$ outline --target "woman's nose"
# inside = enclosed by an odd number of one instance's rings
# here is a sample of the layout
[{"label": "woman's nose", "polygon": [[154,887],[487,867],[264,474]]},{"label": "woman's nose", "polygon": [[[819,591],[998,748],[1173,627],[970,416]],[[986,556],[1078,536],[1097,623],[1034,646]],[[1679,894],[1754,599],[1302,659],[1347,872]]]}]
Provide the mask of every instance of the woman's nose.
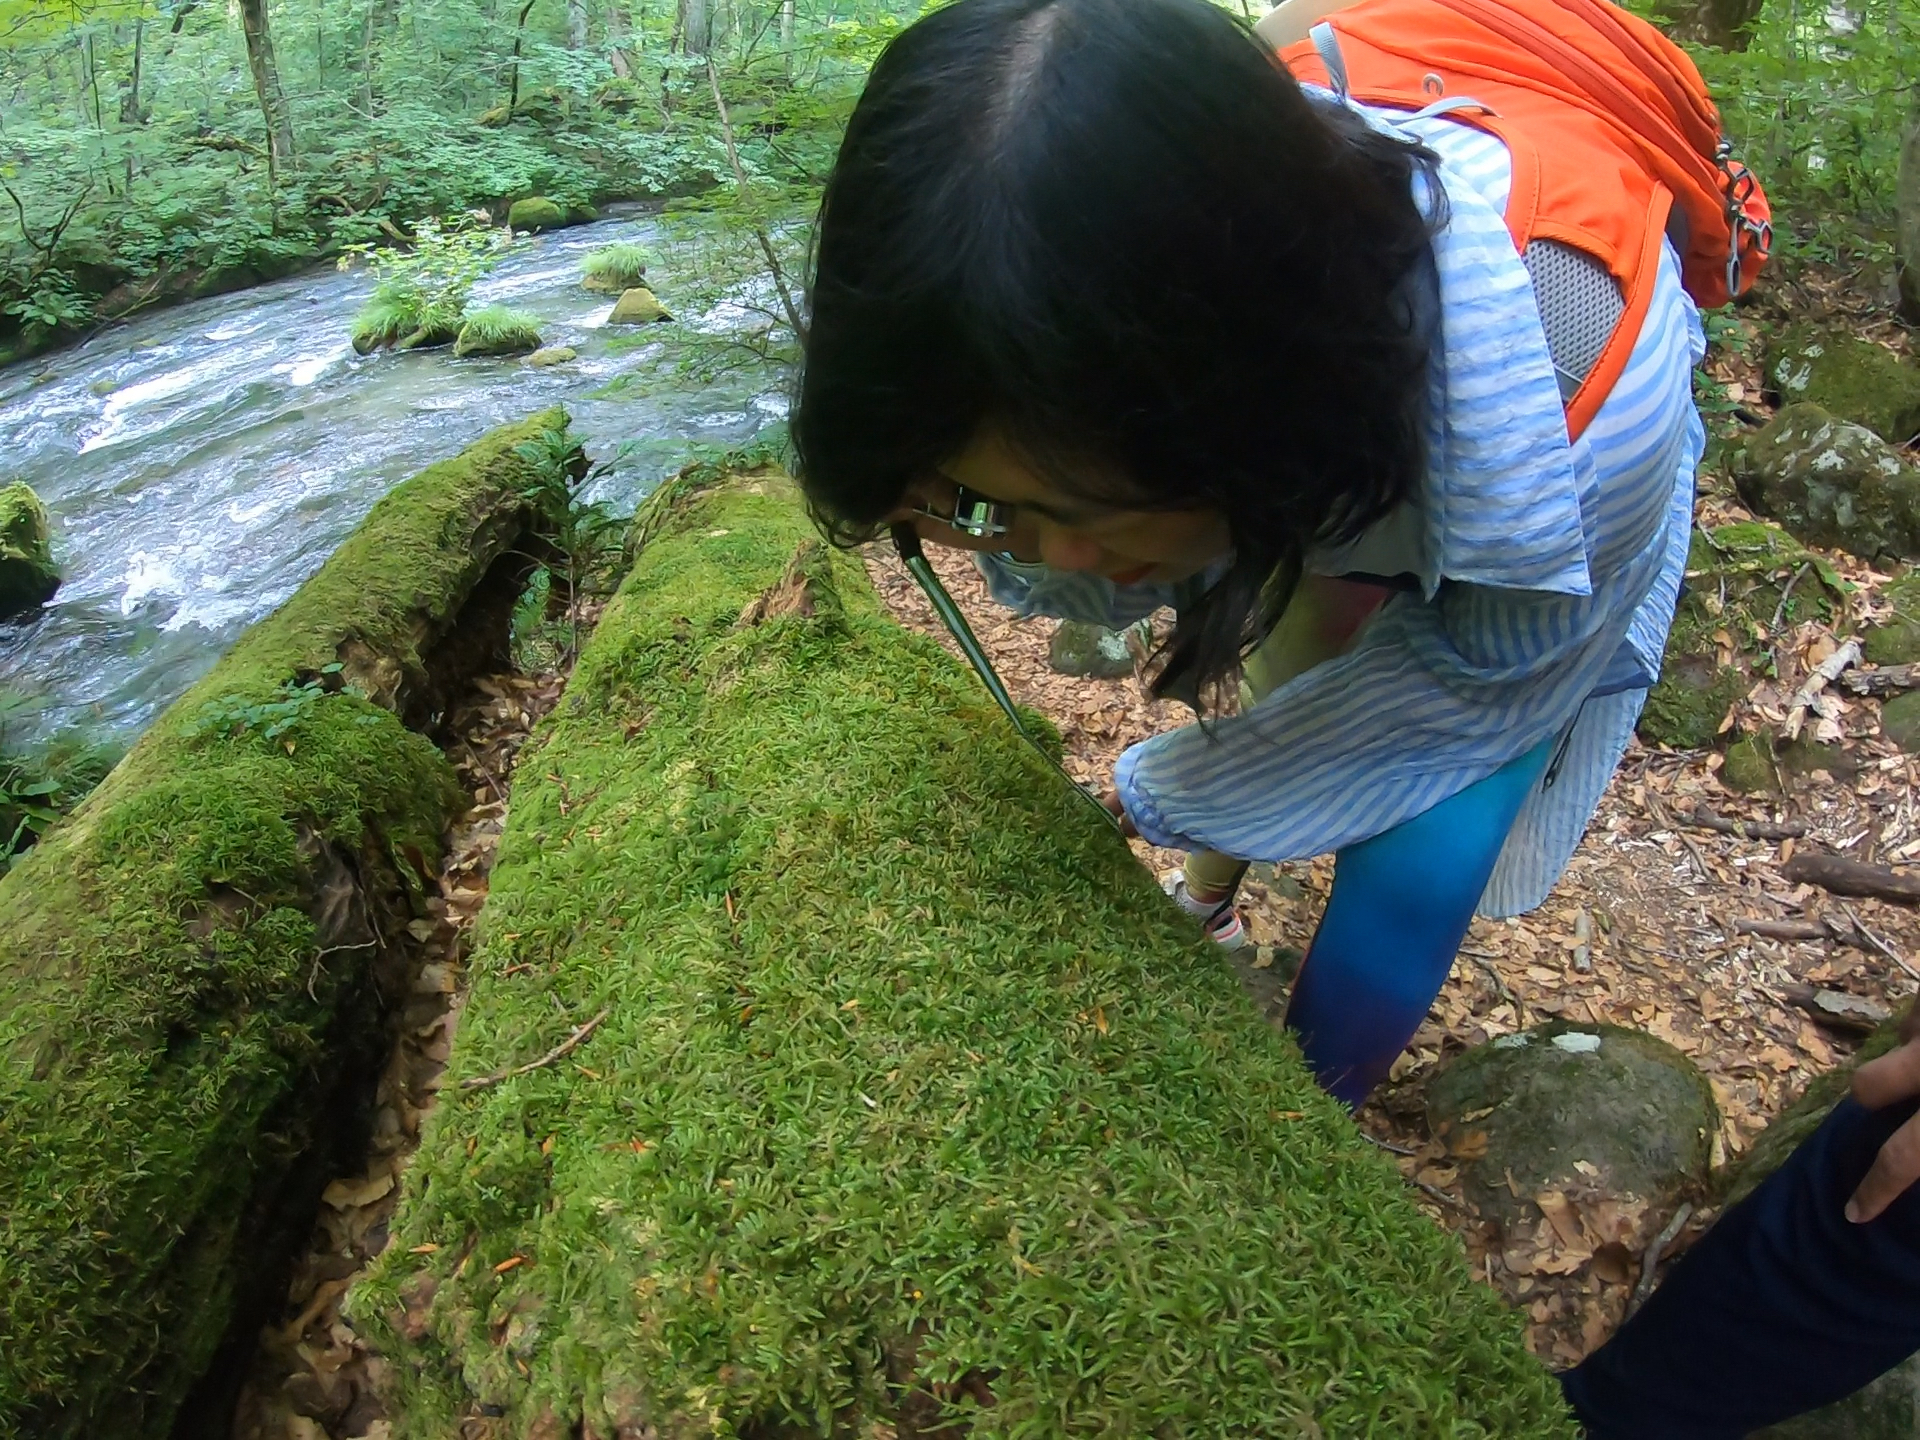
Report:
[{"label": "woman's nose", "polygon": [[1043,561],[1052,568],[1077,571],[1097,569],[1106,557],[1105,548],[1096,541],[1057,526],[1042,525],[1039,530],[1038,545]]}]

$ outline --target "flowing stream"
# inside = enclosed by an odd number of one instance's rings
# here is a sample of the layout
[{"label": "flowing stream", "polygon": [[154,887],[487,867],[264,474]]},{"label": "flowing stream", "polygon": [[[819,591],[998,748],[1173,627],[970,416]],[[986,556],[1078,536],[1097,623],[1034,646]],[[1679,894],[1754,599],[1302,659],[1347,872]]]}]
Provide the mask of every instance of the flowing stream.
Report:
[{"label": "flowing stream", "polygon": [[392,486],[498,424],[562,402],[596,460],[631,442],[628,458],[593,493],[624,512],[684,462],[692,444],[739,445],[785,416],[782,381],[762,365],[703,382],[680,374],[663,336],[674,327],[603,327],[613,299],[580,288],[579,262],[612,240],[640,240],[659,257],[649,276],[682,325],[718,332],[745,320],[735,306],[689,315],[676,307],[673,234],[654,216],[631,213],[524,241],[474,290],[473,306],[504,301],[538,316],[545,344],[574,346],[578,360],[542,370],[512,358],[455,360],[448,352],[356,357],[347,339],[349,322],[373,284],[365,271],[315,273],[138,317],[62,354],[0,370],[0,483],[24,478],[49,506],[64,586],[39,614],[0,625],[0,692],[24,699],[0,720],[0,741],[16,744],[77,723],[127,742],[207,670],[246,627],[286,600]]}]

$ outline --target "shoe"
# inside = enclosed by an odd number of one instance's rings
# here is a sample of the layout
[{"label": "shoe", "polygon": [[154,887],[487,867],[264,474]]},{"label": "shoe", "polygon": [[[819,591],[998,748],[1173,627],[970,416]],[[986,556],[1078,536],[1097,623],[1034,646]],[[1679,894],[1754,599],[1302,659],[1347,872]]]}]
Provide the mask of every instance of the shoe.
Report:
[{"label": "shoe", "polygon": [[1249,944],[1249,935],[1243,918],[1228,899],[1219,901],[1205,902],[1194,899],[1188,891],[1183,869],[1173,869],[1160,876],[1163,890],[1184,910],[1200,922],[1208,937],[1224,949],[1234,950]]}]

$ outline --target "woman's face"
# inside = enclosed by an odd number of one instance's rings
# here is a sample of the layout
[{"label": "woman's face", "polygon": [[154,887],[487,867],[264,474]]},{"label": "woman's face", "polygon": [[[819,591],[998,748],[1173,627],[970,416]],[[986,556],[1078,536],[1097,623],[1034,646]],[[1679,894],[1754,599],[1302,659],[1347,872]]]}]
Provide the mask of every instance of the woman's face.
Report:
[{"label": "woman's face", "polygon": [[[1225,518],[1211,510],[1173,511],[1123,510],[1062,493],[991,428],[982,426],[966,449],[940,467],[938,474],[909,488],[908,505],[886,518],[890,523],[914,518],[923,541],[1008,552],[1022,560],[1041,560],[1054,569],[1096,572],[1120,583],[1170,583],[1194,575],[1232,549]],[[982,540],[912,512],[919,505],[950,515],[955,486],[1016,507],[1011,534]]]}]

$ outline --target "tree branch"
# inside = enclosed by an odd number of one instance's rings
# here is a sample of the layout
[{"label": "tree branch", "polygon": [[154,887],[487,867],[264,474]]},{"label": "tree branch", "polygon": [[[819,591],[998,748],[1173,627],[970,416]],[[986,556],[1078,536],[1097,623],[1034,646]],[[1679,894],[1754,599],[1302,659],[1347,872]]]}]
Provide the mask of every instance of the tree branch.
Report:
[{"label": "tree branch", "polygon": [[[751,228],[767,264],[772,281],[780,298],[787,322],[803,346],[807,338],[807,327],[799,311],[783,269],[772,246],[770,237],[763,226],[756,221]],[[719,86],[715,67],[710,57],[706,61],[707,75],[720,120],[725,148],[735,179],[738,193],[744,197],[749,189],[748,181],[739,157],[729,113]]]}]

